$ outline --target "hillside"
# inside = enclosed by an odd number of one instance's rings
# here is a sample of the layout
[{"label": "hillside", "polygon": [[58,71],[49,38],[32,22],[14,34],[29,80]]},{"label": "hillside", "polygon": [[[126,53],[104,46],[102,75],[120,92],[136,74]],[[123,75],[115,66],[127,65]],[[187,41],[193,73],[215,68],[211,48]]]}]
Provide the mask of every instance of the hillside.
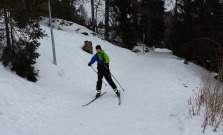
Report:
[{"label": "hillside", "polygon": [[[166,49],[156,49],[144,55],[141,53],[133,53],[129,50],[119,47],[91,35],[87,36],[80,33],[85,32],[92,33],[88,29],[76,24],[69,26],[60,26],[61,30],[54,29],[57,59],[57,67],[52,62],[52,50],[50,34],[50,28],[46,25],[47,19],[40,24],[42,28],[48,36],[40,40],[41,44],[38,50],[40,56],[35,66],[39,71],[38,83],[33,83],[19,77],[14,73],[0,64],[0,135],[98,135],[196,135],[203,135],[201,132],[202,118],[198,117],[191,118],[188,112],[188,108],[187,101],[200,86],[201,76],[205,70],[191,63],[185,66],[184,61],[173,55],[172,52]],[[110,66],[111,71],[125,89],[122,93],[122,102],[121,106],[117,105],[118,99],[110,86],[103,86],[102,90],[108,93],[84,109],[81,105],[86,103],[94,97],[96,93],[95,86],[97,79],[97,75],[87,64],[93,56],[81,50],[81,48],[85,40],[92,41],[94,48],[99,43],[109,56],[111,61]],[[220,132],[213,133],[209,127],[204,134],[207,135],[220,135]],[[78,32],[74,31],[78,28],[82,29]]]}]

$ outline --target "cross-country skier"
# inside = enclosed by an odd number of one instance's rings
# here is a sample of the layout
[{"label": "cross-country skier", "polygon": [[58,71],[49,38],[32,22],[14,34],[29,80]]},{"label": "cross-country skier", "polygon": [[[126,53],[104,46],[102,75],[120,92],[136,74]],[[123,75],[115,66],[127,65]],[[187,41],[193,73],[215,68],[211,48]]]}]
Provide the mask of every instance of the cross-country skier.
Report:
[{"label": "cross-country skier", "polygon": [[97,67],[98,71],[98,79],[96,87],[97,92],[96,97],[99,97],[101,94],[102,80],[104,76],[105,78],[109,84],[113,89],[115,93],[119,96],[120,94],[117,88],[117,87],[113,81],[110,74],[109,67],[109,59],[108,55],[103,51],[105,50],[102,50],[100,45],[97,45],[96,48],[97,53],[93,56],[91,60],[88,64],[88,66],[91,66],[96,60],[98,65]]}]

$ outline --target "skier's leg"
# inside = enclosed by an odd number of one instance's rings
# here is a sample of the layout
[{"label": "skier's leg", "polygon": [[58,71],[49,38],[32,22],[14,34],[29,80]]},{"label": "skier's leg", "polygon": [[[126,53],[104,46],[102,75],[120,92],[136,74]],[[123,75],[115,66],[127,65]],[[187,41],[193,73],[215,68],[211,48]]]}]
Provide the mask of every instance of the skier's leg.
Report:
[{"label": "skier's leg", "polygon": [[119,96],[120,94],[117,88],[117,87],[113,81],[111,75],[109,71],[105,71],[104,74],[105,77],[110,86],[112,87],[115,93]]},{"label": "skier's leg", "polygon": [[96,90],[100,91],[102,86],[103,72],[101,69],[98,69],[98,79],[96,87]]},{"label": "skier's leg", "polygon": [[105,74],[103,74],[105,78],[109,84],[113,89],[117,89],[117,87],[113,81],[110,73],[107,69],[106,70],[105,68],[103,73]]}]

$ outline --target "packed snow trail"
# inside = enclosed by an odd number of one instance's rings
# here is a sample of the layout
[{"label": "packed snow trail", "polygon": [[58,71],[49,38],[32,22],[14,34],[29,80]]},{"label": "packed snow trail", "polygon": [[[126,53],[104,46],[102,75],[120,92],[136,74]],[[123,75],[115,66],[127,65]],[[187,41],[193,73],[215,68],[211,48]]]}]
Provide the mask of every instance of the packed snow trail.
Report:
[{"label": "packed snow trail", "polygon": [[[38,83],[32,83],[25,80],[12,73],[6,68],[0,65],[0,88],[0,135],[98,135],[203,135],[201,132],[202,119],[199,117],[190,118],[188,114],[188,108],[187,101],[199,87],[203,69],[193,64],[185,65],[182,60],[172,55],[171,51],[164,49],[156,49],[144,55],[141,53],[137,54],[133,53],[129,50],[118,47],[91,35],[87,36],[82,35],[81,32],[86,32],[90,33],[91,31],[81,26],[75,24],[68,27],[62,26],[63,31],[54,29],[57,59],[58,66],[52,65],[52,50],[50,37],[46,37],[40,41],[41,45],[38,51],[41,55],[37,61],[36,69],[40,69]],[[98,99],[92,104],[87,107],[82,107],[82,105],[94,97],[96,93],[95,87],[97,79],[95,72],[87,65],[92,55],[82,51],[81,47],[85,40],[93,41],[93,48],[99,43],[110,57],[110,70],[125,89],[122,93],[122,102],[121,106],[117,105],[117,97],[110,86],[103,85],[102,92],[108,92],[104,96]],[[213,133],[211,128],[207,128],[205,135],[220,135],[220,132]],[[47,22],[41,24],[42,29],[50,36],[50,30],[45,24]],[[80,32],[75,32],[76,28],[81,28]]]}]

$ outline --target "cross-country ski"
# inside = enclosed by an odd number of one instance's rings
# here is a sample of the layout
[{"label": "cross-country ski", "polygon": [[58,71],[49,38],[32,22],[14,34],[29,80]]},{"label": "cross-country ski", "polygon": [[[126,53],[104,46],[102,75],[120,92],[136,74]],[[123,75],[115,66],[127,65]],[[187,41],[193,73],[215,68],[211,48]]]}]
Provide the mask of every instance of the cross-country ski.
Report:
[{"label": "cross-country ski", "polygon": [[107,93],[105,92],[100,95],[101,96],[96,97],[92,100],[86,104],[82,105],[84,107],[88,106],[90,104],[96,100],[97,99],[101,97],[105,94]]}]

